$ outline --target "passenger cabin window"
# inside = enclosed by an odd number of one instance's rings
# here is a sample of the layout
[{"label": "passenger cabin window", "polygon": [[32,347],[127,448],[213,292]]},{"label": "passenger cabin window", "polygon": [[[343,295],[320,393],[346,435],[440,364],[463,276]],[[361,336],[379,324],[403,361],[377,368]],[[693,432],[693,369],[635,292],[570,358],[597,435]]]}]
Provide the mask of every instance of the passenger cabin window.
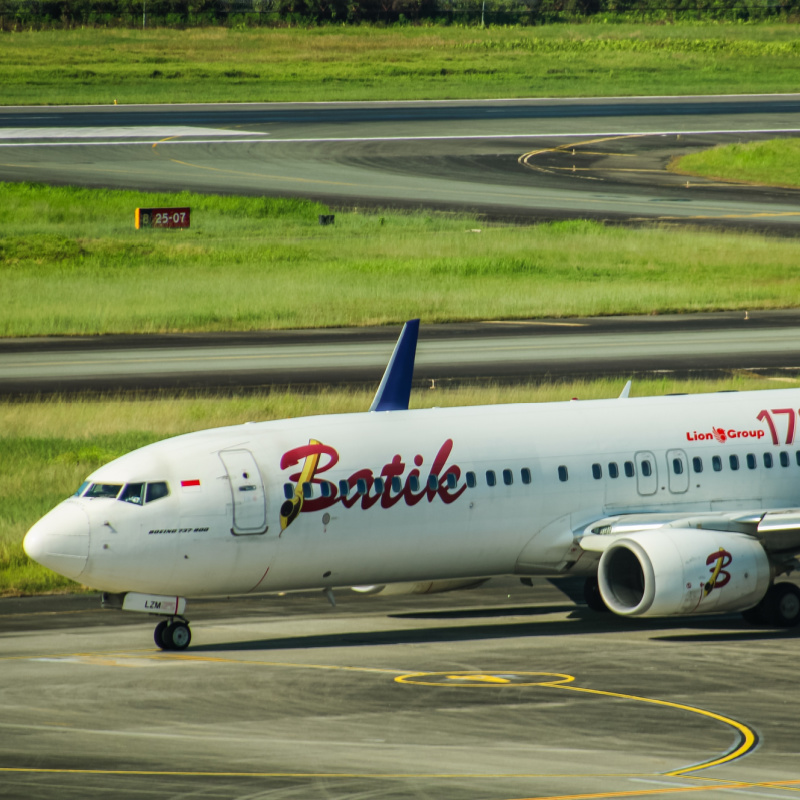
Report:
[{"label": "passenger cabin window", "polygon": [[763,463],[765,468],[773,468],[773,457],[771,453],[765,452],[763,455]]},{"label": "passenger cabin window", "polygon": [[649,460],[645,459],[641,463],[641,469],[643,477],[650,477],[652,474],[652,466]]},{"label": "passenger cabin window", "polygon": [[457,488],[457,478],[454,472],[448,472],[446,476],[446,481],[448,488],[452,490]]},{"label": "passenger cabin window", "polygon": [[796,460],[799,467],[800,465],[800,450],[796,451]]},{"label": "passenger cabin window", "polygon": [[781,451],[779,454],[779,459],[781,467],[788,467],[790,463],[789,455],[787,451]]},{"label": "passenger cabin window", "polygon": [[477,484],[476,474],[472,471],[468,471],[465,476],[467,485],[470,488],[475,488]]},{"label": "passenger cabin window", "polygon": [[486,473],[486,479],[487,485],[492,487],[496,485],[496,473],[492,470],[487,470]]},{"label": "passenger cabin window", "polygon": [[594,463],[592,466],[592,474],[594,479],[598,480],[602,478],[602,469],[600,464]]},{"label": "passenger cabin window", "polygon": [[344,479],[339,481],[339,493],[341,497],[347,497],[350,490],[350,486],[348,481]]},{"label": "passenger cabin window", "polygon": [[521,479],[524,484],[530,484],[532,480],[530,468],[521,468]]},{"label": "passenger cabin window", "polygon": [[313,499],[313,484],[309,482],[303,482],[302,487],[302,492],[304,499]]},{"label": "passenger cabin window", "polygon": [[375,477],[373,486],[376,494],[383,494],[385,490],[385,479],[381,477]]},{"label": "passenger cabin window", "polygon": [[330,497],[333,495],[334,485],[328,481],[322,481],[320,484],[320,492],[322,497]]},{"label": "passenger cabin window", "polygon": [[672,466],[674,474],[678,475],[683,474],[684,468],[682,460],[679,458],[673,458],[672,462]]},{"label": "passenger cabin window", "polygon": [[503,480],[505,485],[513,485],[513,475],[512,470],[508,469],[504,469],[502,475],[503,473]]},{"label": "passenger cabin window", "polygon": [[367,483],[366,479],[362,478],[359,478],[356,483],[356,490],[359,495],[366,495],[368,490]]},{"label": "passenger cabin window", "polygon": [[408,483],[411,492],[418,493],[420,489],[420,481],[418,475],[413,474],[409,476]]},{"label": "passenger cabin window", "polygon": [[119,496],[119,500],[137,505],[142,505],[144,501],[144,495],[145,483],[135,483],[133,484],[126,484]]},{"label": "passenger cabin window", "polygon": [[702,458],[698,457],[694,457],[692,460],[692,464],[694,472],[698,474],[703,472],[703,465]]},{"label": "passenger cabin window", "polygon": [[438,476],[431,474],[428,478],[427,483],[427,487],[432,491],[436,491],[439,487]]},{"label": "passenger cabin window", "polygon": [[402,482],[399,476],[393,476],[391,481],[391,485],[392,491],[396,494],[402,493]]},{"label": "passenger cabin window", "polygon": [[729,463],[731,470],[735,471],[739,469],[739,459],[737,455],[729,455]]},{"label": "passenger cabin window", "polygon": [[561,482],[566,482],[568,479],[568,470],[566,466],[562,465],[558,467],[558,477]]},{"label": "passenger cabin window", "polygon": [[608,465],[608,473],[610,478],[615,479],[619,477],[619,471],[617,463],[611,461]]},{"label": "passenger cabin window", "polygon": [[714,471],[719,472],[722,470],[722,462],[720,456],[712,456],[712,466]]},{"label": "passenger cabin window", "polygon": [[625,475],[630,478],[634,477],[635,473],[634,463],[631,461],[624,462],[624,467]]},{"label": "passenger cabin window", "polygon": [[123,488],[121,484],[114,484],[94,483],[89,488],[85,494],[86,497],[95,498],[116,498],[119,494],[122,488]]},{"label": "passenger cabin window", "polygon": [[757,465],[756,456],[753,454],[746,454],[746,462],[748,469],[755,469]]},{"label": "passenger cabin window", "polygon": [[290,483],[285,483],[283,487],[285,499],[290,500],[294,497],[294,486]]}]

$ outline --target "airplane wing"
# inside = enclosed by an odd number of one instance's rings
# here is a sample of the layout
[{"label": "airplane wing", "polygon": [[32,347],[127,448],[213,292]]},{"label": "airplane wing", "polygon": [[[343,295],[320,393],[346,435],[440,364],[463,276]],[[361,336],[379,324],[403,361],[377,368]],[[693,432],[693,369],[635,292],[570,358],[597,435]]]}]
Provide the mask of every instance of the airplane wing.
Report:
[{"label": "airplane wing", "polygon": [[677,515],[673,513],[664,513],[617,515],[598,520],[585,528],[577,537],[577,542],[582,549],[591,552],[602,553],[618,538],[632,534],[663,529],[687,529],[716,531],[740,534],[758,539],[766,552],[774,557],[800,555],[800,508],[725,512],[706,512]]}]

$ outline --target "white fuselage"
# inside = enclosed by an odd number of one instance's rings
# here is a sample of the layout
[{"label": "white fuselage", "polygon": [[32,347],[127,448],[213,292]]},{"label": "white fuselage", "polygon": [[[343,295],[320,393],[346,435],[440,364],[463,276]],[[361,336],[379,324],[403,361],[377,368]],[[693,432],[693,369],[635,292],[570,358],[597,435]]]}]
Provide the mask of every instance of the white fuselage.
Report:
[{"label": "white fuselage", "polygon": [[[785,508],[799,503],[800,469],[794,435],[800,390],[363,413],[255,423],[188,434],[147,446],[103,466],[87,479],[93,485],[125,486],[163,482],[170,493],[149,503],[86,495],[67,499],[30,530],[25,547],[37,560],[90,586],[109,592],[138,592],[161,595],[206,596],[517,574],[550,574],[594,568],[595,562],[575,545],[576,532],[601,517],[623,513]],[[297,516],[282,525],[281,510],[304,493],[297,485],[305,467],[308,486]],[[377,494],[374,478],[384,477],[383,493]],[[341,481],[352,487],[342,498]]]}]

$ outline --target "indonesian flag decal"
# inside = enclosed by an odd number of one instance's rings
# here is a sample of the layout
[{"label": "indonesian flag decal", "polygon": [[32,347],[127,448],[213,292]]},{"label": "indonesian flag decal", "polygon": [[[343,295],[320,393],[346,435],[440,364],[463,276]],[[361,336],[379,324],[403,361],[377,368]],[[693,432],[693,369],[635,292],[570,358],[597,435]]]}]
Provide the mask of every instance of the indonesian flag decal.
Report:
[{"label": "indonesian flag decal", "polygon": [[183,489],[192,488],[199,488],[201,484],[199,479],[190,479],[186,480],[181,480],[181,486]]}]

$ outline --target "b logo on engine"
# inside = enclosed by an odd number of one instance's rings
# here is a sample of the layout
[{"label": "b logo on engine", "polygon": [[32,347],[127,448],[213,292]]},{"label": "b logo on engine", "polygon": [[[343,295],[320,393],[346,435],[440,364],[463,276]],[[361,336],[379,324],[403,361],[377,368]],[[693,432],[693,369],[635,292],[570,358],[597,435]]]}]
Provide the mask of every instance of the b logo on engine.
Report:
[{"label": "b logo on engine", "polygon": [[705,584],[703,591],[703,596],[707,597],[713,589],[723,587],[731,580],[731,575],[724,568],[729,566],[733,559],[732,555],[721,547],[717,552],[711,553],[706,560],[706,564],[710,566],[711,577]]}]

